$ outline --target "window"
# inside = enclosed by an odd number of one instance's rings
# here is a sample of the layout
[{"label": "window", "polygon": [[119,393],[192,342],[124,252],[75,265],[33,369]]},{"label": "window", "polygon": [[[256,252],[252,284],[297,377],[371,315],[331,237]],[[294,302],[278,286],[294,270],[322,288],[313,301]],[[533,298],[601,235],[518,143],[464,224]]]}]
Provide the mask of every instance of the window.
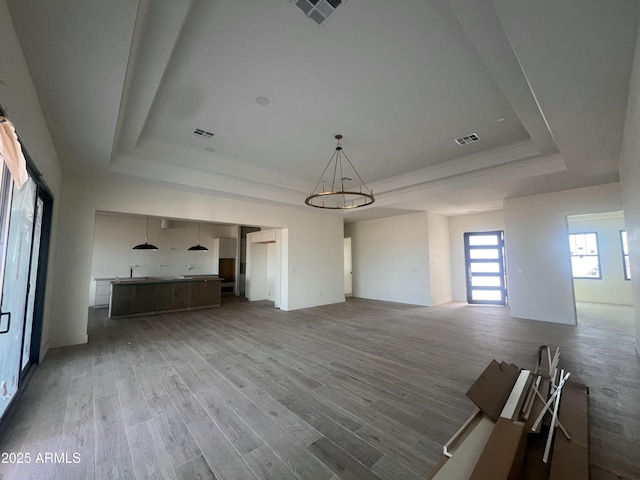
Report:
[{"label": "window", "polygon": [[625,280],[631,280],[630,266],[629,253],[628,247],[627,234],[626,230],[621,230],[620,233],[622,251],[622,255],[624,275]]},{"label": "window", "polygon": [[601,279],[600,263],[598,245],[597,233],[584,233],[570,234],[569,236],[571,259],[573,278],[596,279]]}]

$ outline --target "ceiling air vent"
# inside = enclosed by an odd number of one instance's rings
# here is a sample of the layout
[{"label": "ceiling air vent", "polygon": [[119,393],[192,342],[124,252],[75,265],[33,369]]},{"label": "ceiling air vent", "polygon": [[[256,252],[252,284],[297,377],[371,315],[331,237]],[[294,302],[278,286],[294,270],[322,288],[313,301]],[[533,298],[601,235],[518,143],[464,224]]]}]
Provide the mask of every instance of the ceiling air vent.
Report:
[{"label": "ceiling air vent", "polygon": [[455,139],[455,142],[460,145],[465,145],[479,140],[479,138],[477,134],[476,133],[472,133],[465,136]]},{"label": "ceiling air vent", "polygon": [[193,133],[198,136],[202,137],[206,139],[211,139],[214,135],[214,133],[201,129],[195,129]]},{"label": "ceiling air vent", "polygon": [[291,3],[295,3],[306,15],[318,24],[322,24],[326,18],[334,12],[336,8],[342,4],[344,0],[291,0]]}]

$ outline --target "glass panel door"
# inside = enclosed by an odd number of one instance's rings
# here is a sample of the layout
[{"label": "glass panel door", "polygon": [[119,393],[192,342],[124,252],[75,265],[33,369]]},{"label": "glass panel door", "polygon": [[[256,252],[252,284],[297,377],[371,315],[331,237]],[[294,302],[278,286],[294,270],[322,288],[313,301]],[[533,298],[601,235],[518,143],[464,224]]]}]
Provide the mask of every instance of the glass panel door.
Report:
[{"label": "glass panel door", "polygon": [[483,304],[506,305],[507,301],[504,261],[504,236],[502,230],[493,232],[471,233],[464,233],[466,267],[467,273],[467,299],[469,304]]},{"label": "glass panel door", "polygon": [[36,198],[36,184],[30,179],[19,189],[14,188],[10,211],[8,237],[6,247],[6,254],[2,293],[1,309],[4,316],[0,332],[7,332],[0,335],[0,416],[3,414],[17,390],[20,378],[21,357],[24,335],[24,323],[26,310],[28,285]]}]

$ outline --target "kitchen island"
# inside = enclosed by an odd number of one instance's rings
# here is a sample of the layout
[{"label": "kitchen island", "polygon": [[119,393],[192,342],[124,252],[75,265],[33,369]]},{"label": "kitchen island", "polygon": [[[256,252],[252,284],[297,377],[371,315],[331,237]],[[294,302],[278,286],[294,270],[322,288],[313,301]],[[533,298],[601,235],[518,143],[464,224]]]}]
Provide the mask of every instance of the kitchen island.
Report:
[{"label": "kitchen island", "polygon": [[118,279],[111,281],[111,295],[109,307],[109,317],[124,317],[146,315],[213,307],[219,306],[221,297],[221,284],[223,279],[216,276],[193,276],[194,277],[158,278],[149,277],[141,278],[130,278]]}]

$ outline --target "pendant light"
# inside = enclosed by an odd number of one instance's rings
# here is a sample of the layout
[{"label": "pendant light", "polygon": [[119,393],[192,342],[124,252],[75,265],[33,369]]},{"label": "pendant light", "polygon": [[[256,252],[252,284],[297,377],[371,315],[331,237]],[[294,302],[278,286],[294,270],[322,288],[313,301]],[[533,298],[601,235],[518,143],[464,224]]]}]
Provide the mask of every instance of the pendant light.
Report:
[{"label": "pendant light", "polygon": [[198,244],[191,247],[187,249],[190,251],[206,251],[209,249],[205,247],[200,245],[200,221],[198,224]]},{"label": "pendant light", "polygon": [[148,217],[147,215],[146,222],[146,223],[145,244],[140,244],[133,247],[134,250],[158,250],[158,247],[154,245],[148,243],[147,237],[148,235]]},{"label": "pendant light", "polygon": [[[372,190],[368,187],[344,152],[340,143],[343,135],[335,135],[337,145],[334,152],[316,185],[305,200],[306,205],[318,208],[329,209],[351,209],[371,205],[375,201]],[[361,184],[359,188],[345,188],[345,182],[349,182],[356,176]],[[330,184],[330,190],[326,191],[324,185],[319,189],[320,184]],[[342,161],[343,156],[346,161],[344,165]]]}]

